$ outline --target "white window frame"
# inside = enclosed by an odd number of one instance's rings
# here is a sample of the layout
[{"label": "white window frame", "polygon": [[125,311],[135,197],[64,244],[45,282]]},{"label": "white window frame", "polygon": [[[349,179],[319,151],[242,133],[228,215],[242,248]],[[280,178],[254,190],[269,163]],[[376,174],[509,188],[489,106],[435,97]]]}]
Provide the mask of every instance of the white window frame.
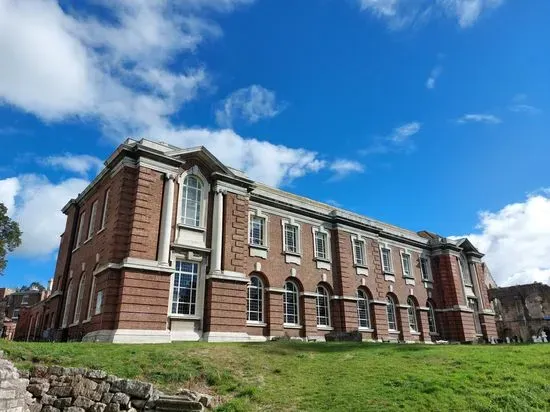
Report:
[{"label": "white window frame", "polygon": [[90,240],[93,236],[95,228],[95,224],[97,211],[97,206],[98,202],[96,199],[92,204],[88,228],[88,232],[87,239],[85,240]]},{"label": "white window frame", "polygon": [[29,300],[29,296],[28,294],[24,294],[21,301],[21,306],[26,305],[28,305]]},{"label": "white window frame", "polygon": [[[358,330],[368,330],[372,329],[372,326],[370,312],[370,301],[368,293],[361,289],[357,289],[357,303],[356,303],[358,322]],[[365,307],[366,318],[361,318],[361,312],[362,308],[360,306],[362,301],[364,303]],[[364,319],[366,322],[366,326],[362,326],[362,322]]]},{"label": "white window frame", "polygon": [[[268,236],[268,221],[267,217],[262,213],[258,211],[249,211],[248,228],[248,240],[249,246],[253,247],[262,248],[268,248],[267,242]],[[262,244],[256,244],[252,242],[252,223],[253,219],[259,219],[263,221]]]},{"label": "white window frame", "polygon": [[[351,236],[351,237],[353,260],[355,266],[363,267],[367,267],[368,261],[367,263],[366,250],[366,241],[358,236]],[[362,256],[362,261],[360,262],[357,255],[356,243],[358,243],[361,250]]]},{"label": "white window frame", "polygon": [[[316,291],[316,310],[317,328],[322,329],[331,327],[331,321],[330,298],[330,293],[326,287],[322,285],[318,285]],[[323,307],[326,312],[326,316],[322,316],[320,312]],[[320,323],[323,321],[323,317],[326,321],[325,323]],[[324,303],[319,301],[324,299]]]},{"label": "white window frame", "polygon": [[[329,231],[322,226],[317,227],[313,227],[312,230],[313,235],[314,255],[315,259],[328,262],[331,262],[331,250],[330,235]],[[325,235],[325,256],[323,257],[319,256],[319,253],[317,245],[317,236],[318,232]]]},{"label": "white window frame", "polygon": [[435,313],[435,310],[432,303],[429,301],[427,301],[428,313],[428,325],[429,333],[436,334],[437,334],[437,325]]},{"label": "white window frame", "polygon": [[[208,198],[210,191],[210,185],[207,179],[201,172],[198,166],[194,166],[180,175],[178,176],[178,190],[177,213],[177,219],[178,225],[191,230],[199,230],[203,231],[206,230],[206,226],[208,206]],[[182,203],[183,199],[183,182],[188,175],[193,175],[201,181],[202,185],[199,224],[198,226],[184,224],[182,218],[183,207]]]},{"label": "white window frame", "polygon": [[74,284],[73,279],[70,279],[68,285],[66,289],[66,296],[63,315],[62,328],[63,328],[67,327],[69,320],[69,309],[71,302],[72,298],[73,284]]},{"label": "white window frame", "polygon": [[[171,317],[182,317],[195,318],[200,316],[202,308],[201,301],[199,296],[203,291],[201,279],[203,276],[200,263],[177,258],[174,263],[174,271],[171,276],[170,299],[169,313]],[[192,281],[189,289],[191,298],[193,295],[193,291],[195,292],[194,297],[194,301],[184,302],[174,301],[174,295],[176,291],[175,281],[176,279],[176,275],[188,275],[190,274],[195,276],[195,288],[192,287]],[[178,264],[189,264],[196,268],[196,273],[188,272],[182,270],[178,270]],[[179,306],[180,304],[189,306],[189,313],[179,313]],[[187,288],[178,286],[178,289],[187,289]],[[178,305],[178,306],[174,312],[174,305]],[[191,313],[191,308],[193,307],[193,313]]]},{"label": "white window frame", "polygon": [[[284,285],[283,302],[283,326],[300,326],[300,295],[298,286],[295,282],[291,280],[287,280]],[[287,312],[288,306],[287,299],[287,295],[293,295],[293,300],[292,305],[296,307],[295,313],[293,314]],[[288,318],[292,316],[295,317],[296,322],[287,322]],[[289,284],[293,285],[293,290],[286,289]]]},{"label": "white window frame", "polygon": [[93,298],[95,294],[96,278],[92,272],[92,281],[89,296],[88,308],[87,312],[87,316],[86,320],[90,320],[92,318],[93,314]]},{"label": "white window frame", "polygon": [[[301,225],[295,222],[294,218],[291,218],[287,220],[283,219],[281,222],[282,230],[283,252],[295,255],[301,255]],[[288,247],[286,233],[287,226],[295,228],[295,242],[296,250],[294,251],[288,250]]]},{"label": "white window frame", "polygon": [[100,230],[102,230],[105,228],[107,212],[109,199],[110,192],[110,188],[109,188],[105,191],[103,207],[102,213],[101,226]]},{"label": "white window frame", "polygon": [[96,295],[95,306],[94,315],[98,315],[102,313],[103,302],[104,292],[103,290],[99,290]]},{"label": "white window frame", "polygon": [[[380,254],[382,269],[384,273],[390,274],[394,274],[393,267],[392,256],[392,252],[391,247],[386,244],[382,244],[381,246],[380,244]],[[389,253],[389,259],[388,257],[389,263],[389,267],[385,267],[384,262],[384,250],[387,250]]]},{"label": "white window frame", "polygon": [[[414,279],[414,274],[412,262],[412,254],[408,251],[401,251],[400,254],[403,277],[407,278]],[[405,265],[406,255],[408,258],[408,265],[409,273],[407,274],[405,269],[406,269]]]},{"label": "white window frame", "polygon": [[84,211],[80,214],[79,219],[78,229],[76,243],[76,248],[80,247],[82,243],[82,238],[84,230],[84,226],[86,215],[86,211]]},{"label": "white window frame", "polygon": [[[431,262],[429,257],[420,255],[419,260],[420,267],[422,280],[428,282],[432,281],[431,268]],[[423,265],[423,261],[425,262],[426,266],[426,271],[424,271]]]},{"label": "white window frame", "polygon": [[464,285],[469,287],[473,287],[473,280],[472,276],[467,260],[462,256],[458,257],[457,256],[458,264],[459,268]]},{"label": "white window frame", "polygon": [[76,302],[73,317],[73,324],[76,324],[80,322],[80,319],[82,310],[84,294],[84,291],[86,276],[83,272],[82,274],[79,283]]},{"label": "white window frame", "polygon": [[[247,324],[264,324],[264,311],[265,303],[264,282],[259,276],[255,275],[251,275],[250,280],[247,286]],[[256,289],[258,293],[258,298],[256,299],[258,302],[258,308],[255,312],[250,310],[250,302],[252,301],[250,293],[252,289]],[[258,319],[251,319],[251,313],[255,313],[258,315]],[[253,283],[253,279],[257,279],[259,284],[255,286],[251,283]]]},{"label": "white window frame", "polygon": [[419,332],[418,327],[418,320],[416,308],[416,305],[412,297],[408,297],[407,301],[408,309],[408,318],[410,331],[418,333]]},{"label": "white window frame", "polygon": [[[397,306],[395,300],[392,296],[388,295],[387,294],[386,299],[387,305],[386,310],[388,325],[388,329],[393,332],[398,331],[397,326]],[[391,312],[392,312],[390,317],[390,306],[391,308]],[[392,326],[393,323],[393,328]]]}]

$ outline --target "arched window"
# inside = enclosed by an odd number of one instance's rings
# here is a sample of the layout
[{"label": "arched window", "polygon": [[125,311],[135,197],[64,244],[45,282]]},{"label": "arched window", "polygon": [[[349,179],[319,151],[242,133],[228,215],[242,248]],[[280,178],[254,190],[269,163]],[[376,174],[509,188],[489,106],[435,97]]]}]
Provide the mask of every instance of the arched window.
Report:
[{"label": "arched window", "polygon": [[93,299],[95,291],[96,280],[94,275],[92,273],[92,281],[89,296],[88,304],[87,319],[91,319],[93,312]]},{"label": "arched window", "polygon": [[263,283],[258,276],[251,276],[250,281],[248,285],[247,292],[247,321],[252,322],[263,322]]},{"label": "arched window", "polygon": [[71,303],[72,297],[72,295],[73,283],[71,279],[68,286],[66,290],[66,297],[64,311],[62,326],[64,328],[67,326],[69,317],[69,308]]},{"label": "arched window", "polygon": [[432,333],[437,333],[437,329],[436,325],[435,314],[434,308],[431,302],[427,301],[428,313],[428,320],[429,332]]},{"label": "arched window", "polygon": [[358,324],[359,328],[371,328],[369,309],[369,300],[367,294],[363,290],[359,289],[357,292],[357,304],[358,320]]},{"label": "arched window", "polygon": [[329,298],[329,294],[326,288],[322,286],[318,286],[317,289],[316,305],[317,319],[317,327],[330,327],[330,317]]},{"label": "arched window", "polygon": [[298,294],[298,289],[295,283],[291,281],[286,281],[284,288],[284,324],[299,325],[299,317]]},{"label": "arched window", "polygon": [[199,227],[201,222],[201,213],[202,193],[203,185],[200,179],[194,175],[189,175],[184,178],[182,189],[181,221],[182,224],[195,227]]},{"label": "arched window", "polygon": [[73,324],[79,322],[83,300],[84,294],[85,275],[82,275],[80,280],[78,289],[77,294],[77,298],[76,303],[73,320]]},{"label": "arched window", "polygon": [[393,298],[389,295],[387,297],[387,310],[388,324],[389,330],[397,330],[396,311],[395,302]]},{"label": "arched window", "polygon": [[407,303],[409,307],[408,310],[408,314],[410,330],[414,332],[418,332],[417,315],[416,306],[413,298],[409,297],[407,300]]}]

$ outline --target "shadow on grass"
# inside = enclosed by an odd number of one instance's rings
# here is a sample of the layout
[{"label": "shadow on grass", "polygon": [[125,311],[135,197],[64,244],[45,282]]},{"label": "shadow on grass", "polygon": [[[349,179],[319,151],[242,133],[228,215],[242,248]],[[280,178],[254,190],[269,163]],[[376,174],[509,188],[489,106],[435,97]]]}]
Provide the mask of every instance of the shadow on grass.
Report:
[{"label": "shadow on grass", "polygon": [[418,352],[432,349],[429,345],[415,344],[416,345],[406,344],[367,343],[365,342],[317,342],[281,341],[276,342],[254,343],[242,344],[243,347],[252,346],[268,354],[286,355],[290,355],[298,353],[341,353],[351,351],[367,351],[390,352]]}]

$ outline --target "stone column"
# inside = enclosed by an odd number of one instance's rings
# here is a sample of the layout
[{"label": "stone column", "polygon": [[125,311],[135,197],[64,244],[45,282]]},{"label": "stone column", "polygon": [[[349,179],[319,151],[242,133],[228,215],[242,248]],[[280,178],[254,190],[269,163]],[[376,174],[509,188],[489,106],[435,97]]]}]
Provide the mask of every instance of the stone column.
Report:
[{"label": "stone column", "polygon": [[322,332],[317,330],[317,316],[316,297],[311,294],[303,294],[300,298],[303,303],[303,313],[302,320],[305,332],[306,337],[313,336],[324,335],[325,331]]},{"label": "stone column", "polygon": [[427,343],[431,343],[432,341],[429,329],[428,315],[429,309],[428,307],[418,307],[417,310],[419,325],[418,327],[421,334],[421,339]]},{"label": "stone column", "polygon": [[413,340],[410,329],[408,309],[408,305],[396,305],[397,313],[396,312],[398,325],[401,331],[401,335],[402,339],[406,342]]},{"label": "stone column", "polygon": [[389,338],[388,328],[387,307],[387,303],[384,301],[377,301],[371,301],[373,318],[372,321],[376,334],[377,339],[387,341]]},{"label": "stone column", "polygon": [[171,174],[166,174],[165,177],[166,182],[163,197],[161,220],[160,234],[159,238],[158,257],[160,264],[169,266],[170,239],[172,230],[173,207],[174,193],[174,186],[175,176]]},{"label": "stone column", "polygon": [[218,188],[214,190],[213,218],[212,231],[211,260],[210,265],[210,273],[221,273],[222,256],[223,234],[222,232],[223,228],[224,200],[224,191]]}]

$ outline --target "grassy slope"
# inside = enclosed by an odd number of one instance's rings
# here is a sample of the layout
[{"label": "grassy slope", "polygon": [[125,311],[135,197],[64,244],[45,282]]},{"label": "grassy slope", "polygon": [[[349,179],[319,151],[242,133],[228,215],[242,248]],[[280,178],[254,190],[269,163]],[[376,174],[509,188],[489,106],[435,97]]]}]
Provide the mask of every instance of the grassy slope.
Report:
[{"label": "grassy slope", "polygon": [[232,398],[221,410],[260,410],[271,411],[292,410],[377,411],[521,411],[550,410],[550,345],[482,346],[452,346],[300,343],[296,342],[275,342],[263,344],[222,344],[188,343],[161,345],[41,344],[0,342],[0,347],[22,368],[37,362],[104,369],[116,375],[147,380],[169,392],[186,385],[208,385],[217,392]]}]

